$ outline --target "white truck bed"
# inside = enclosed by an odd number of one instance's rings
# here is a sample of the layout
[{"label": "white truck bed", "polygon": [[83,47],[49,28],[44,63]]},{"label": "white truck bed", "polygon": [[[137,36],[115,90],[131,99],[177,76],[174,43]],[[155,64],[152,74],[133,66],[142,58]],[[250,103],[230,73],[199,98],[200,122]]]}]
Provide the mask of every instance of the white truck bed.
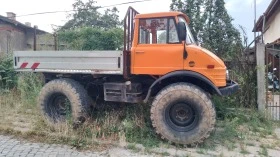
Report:
[{"label": "white truck bed", "polygon": [[15,51],[14,54],[14,68],[18,71],[42,72],[57,73],[66,73],[89,74],[123,74],[123,51]]}]

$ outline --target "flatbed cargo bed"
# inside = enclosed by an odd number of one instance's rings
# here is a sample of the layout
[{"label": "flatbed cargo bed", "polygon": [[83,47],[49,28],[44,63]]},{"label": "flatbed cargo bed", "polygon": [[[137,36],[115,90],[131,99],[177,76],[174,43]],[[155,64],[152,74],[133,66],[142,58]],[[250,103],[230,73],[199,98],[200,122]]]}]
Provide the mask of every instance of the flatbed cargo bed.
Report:
[{"label": "flatbed cargo bed", "polygon": [[14,68],[18,71],[42,72],[55,73],[88,74],[116,74],[123,75],[123,51],[15,51],[14,54]]}]

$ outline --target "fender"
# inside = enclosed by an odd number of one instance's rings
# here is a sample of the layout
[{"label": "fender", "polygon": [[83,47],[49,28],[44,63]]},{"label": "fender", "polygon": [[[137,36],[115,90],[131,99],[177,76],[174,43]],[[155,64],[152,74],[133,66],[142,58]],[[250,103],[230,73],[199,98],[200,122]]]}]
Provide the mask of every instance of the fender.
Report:
[{"label": "fender", "polygon": [[172,72],[165,75],[156,80],[149,88],[148,92],[145,99],[144,100],[145,103],[147,103],[147,102],[150,97],[153,87],[161,81],[166,79],[169,78],[173,77],[180,76],[192,77],[202,81],[207,84],[211,86],[214,90],[216,93],[217,94],[221,96],[223,94],[220,91],[209,79],[202,75],[196,72],[190,71],[174,71],[176,72]]}]

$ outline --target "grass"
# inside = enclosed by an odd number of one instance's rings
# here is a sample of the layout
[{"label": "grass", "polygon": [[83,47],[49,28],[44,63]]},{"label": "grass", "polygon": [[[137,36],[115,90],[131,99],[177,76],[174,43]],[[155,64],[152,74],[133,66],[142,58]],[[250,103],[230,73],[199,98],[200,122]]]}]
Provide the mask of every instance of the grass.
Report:
[{"label": "grass", "polygon": [[161,153],[161,155],[166,156],[170,156],[170,153],[166,152],[162,152],[164,153]]},{"label": "grass", "polygon": [[[81,127],[77,129],[73,129],[71,125],[67,124],[63,125],[64,124],[50,125],[41,115],[36,104],[38,95],[42,87],[41,75],[30,73],[20,73],[16,79],[16,83],[10,83],[7,85],[16,84],[16,86],[9,86],[10,88],[1,84],[0,89],[0,118],[2,118],[0,125],[3,130],[8,130],[15,129],[15,131],[23,131],[21,128],[25,129],[33,135],[40,134],[44,134],[46,139],[53,139],[53,135],[63,137],[56,139],[62,143],[66,143],[79,148],[84,148],[96,143],[93,141],[111,141],[118,142],[122,141],[130,143],[140,143],[147,147],[157,147],[162,142],[158,137],[153,130],[149,116],[150,106],[141,104],[135,105],[122,105],[110,103],[103,105],[94,111],[91,118]],[[18,125],[19,125],[28,124],[24,127]],[[71,137],[71,140],[65,137]]]},{"label": "grass", "polygon": [[246,143],[247,146],[255,146],[255,144],[250,142]]},{"label": "grass", "polygon": [[126,148],[132,150],[133,152],[137,152],[136,153],[141,151],[141,149],[136,146],[137,145],[133,143],[129,143]]},{"label": "grass", "polygon": [[206,151],[203,149],[198,149],[196,152],[199,154],[206,154]]},{"label": "grass", "polygon": [[243,144],[245,143],[240,143],[240,147],[241,149],[240,153],[243,154],[249,154],[251,153],[246,150],[246,145]]},{"label": "grass", "polygon": [[261,148],[274,149],[276,147],[275,143],[270,143],[272,144],[261,144],[260,146]]},{"label": "grass", "polygon": [[262,146],[261,145],[261,150],[259,151],[259,155],[264,156],[268,156],[268,151],[266,147]]},{"label": "grass", "polygon": [[[276,125],[275,123],[265,118],[265,116],[261,114],[257,111],[253,109],[241,108],[228,108],[218,99],[214,97],[214,101],[216,105],[216,109],[218,117],[217,118],[217,122],[216,129],[210,138],[205,141],[201,146],[206,149],[214,150],[216,145],[222,145],[226,147],[231,151],[238,147],[236,144],[239,143],[243,143],[246,141],[256,141],[261,138],[264,138],[268,136],[273,136],[273,131]],[[243,154],[247,152],[243,150]]]},{"label": "grass", "polygon": [[[97,141],[106,141],[100,143],[104,144],[117,143],[123,141],[127,143],[140,143],[147,147],[157,147],[162,142],[152,129],[149,117],[149,106],[141,105],[128,105],[118,106],[115,104],[106,104],[94,111],[91,118],[81,127],[77,129],[73,129],[72,125],[66,124],[61,124],[51,125],[41,116],[36,104],[36,98],[41,87],[40,81],[33,80],[32,84],[24,84],[32,82],[30,79],[37,79],[40,77],[31,75],[23,76],[19,81],[19,90],[2,91],[0,95],[0,118],[2,118],[0,125],[4,133],[16,133],[18,136],[22,130],[22,126],[18,126],[16,125],[29,124],[25,127],[26,131],[21,136],[25,137],[26,133],[40,141],[41,138],[45,139],[51,143],[58,143],[67,144],[82,149],[86,149],[96,144]],[[36,87],[31,87],[35,84]]]},{"label": "grass", "polygon": [[[108,141],[112,141],[119,142],[117,141],[133,142],[142,144],[147,147],[154,147],[158,146],[161,141],[154,133],[151,127],[147,126],[151,122],[145,122],[145,119],[141,112],[132,112],[132,110],[136,110],[141,111],[142,106],[125,106],[125,108],[119,109],[112,109],[110,105],[105,109],[101,109],[101,111],[94,111],[93,117],[89,120],[81,127],[74,131],[69,125],[67,126],[63,125],[59,126],[49,126],[44,120],[37,123],[35,130],[39,131],[43,131],[52,132],[57,134],[61,134],[67,136],[74,136],[79,138],[71,145],[81,148],[84,147],[88,144],[86,140],[90,141],[97,140]],[[128,147],[133,148],[133,145],[129,145]],[[144,119],[138,119],[142,117]]]},{"label": "grass", "polygon": [[245,149],[243,149],[239,152],[242,154],[250,154],[250,152],[249,152]]}]

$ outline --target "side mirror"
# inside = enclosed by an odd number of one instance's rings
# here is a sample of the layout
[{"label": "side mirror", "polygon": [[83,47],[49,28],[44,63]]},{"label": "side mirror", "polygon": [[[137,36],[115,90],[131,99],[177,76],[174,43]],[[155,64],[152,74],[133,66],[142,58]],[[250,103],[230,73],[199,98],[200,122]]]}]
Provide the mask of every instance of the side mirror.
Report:
[{"label": "side mirror", "polygon": [[186,39],[186,26],[184,22],[179,22],[178,25],[178,32],[179,40],[181,41],[185,41]]}]

